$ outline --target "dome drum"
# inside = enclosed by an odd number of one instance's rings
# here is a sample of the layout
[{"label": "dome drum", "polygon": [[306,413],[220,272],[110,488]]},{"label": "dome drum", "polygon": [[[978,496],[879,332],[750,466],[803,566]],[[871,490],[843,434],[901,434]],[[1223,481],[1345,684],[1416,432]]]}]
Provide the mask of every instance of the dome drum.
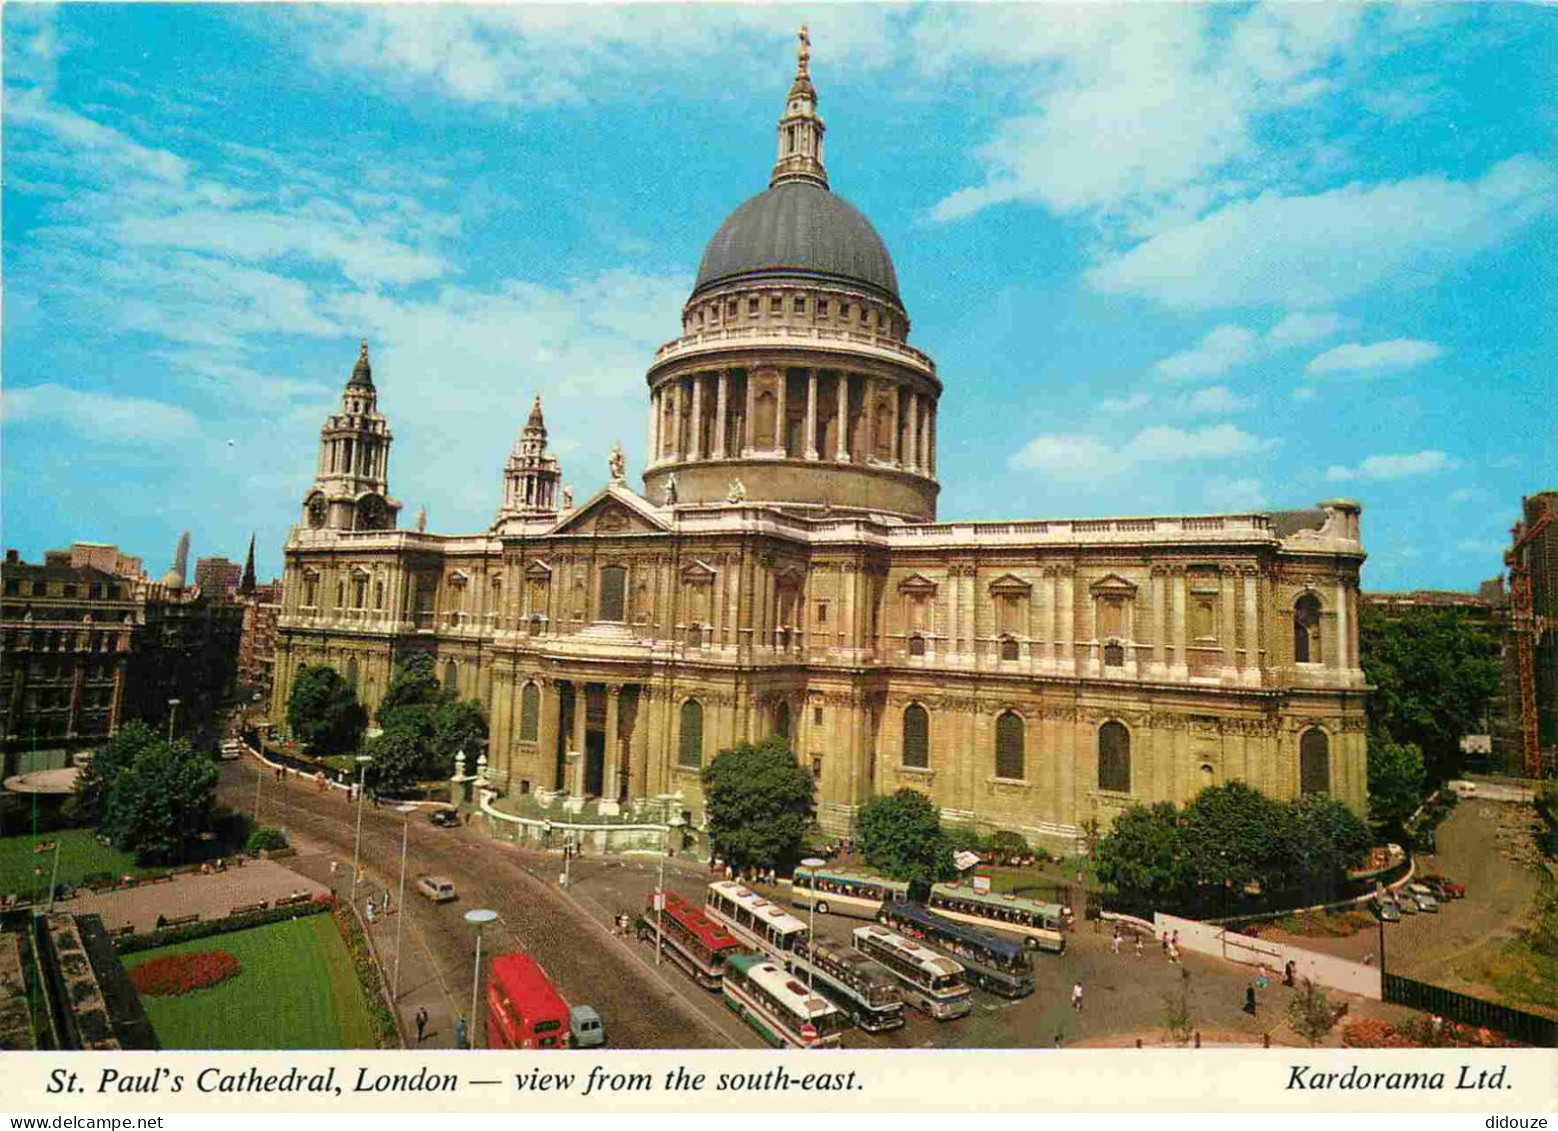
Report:
[{"label": "dome drum", "polygon": [[669,478],[675,474],[677,503],[688,504],[731,502],[731,485],[739,480],[745,495],[741,502],[769,501],[770,505],[825,508],[839,512],[868,512],[895,516],[913,522],[934,520],[939,484],[917,474],[888,467],[829,464],[755,457],[746,459],[665,464],[644,471],[645,493],[656,503],[664,501]]}]

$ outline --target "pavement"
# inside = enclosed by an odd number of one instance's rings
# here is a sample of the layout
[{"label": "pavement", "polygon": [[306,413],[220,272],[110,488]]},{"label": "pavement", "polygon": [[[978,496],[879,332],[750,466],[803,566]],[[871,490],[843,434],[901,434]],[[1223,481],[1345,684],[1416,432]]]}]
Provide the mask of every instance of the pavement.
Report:
[{"label": "pavement", "polygon": [[98,914],[109,931],[128,925],[133,926],[137,933],[154,930],[159,916],[171,919],[197,914],[206,919],[226,917],[233,909],[303,893],[311,896],[328,891],[325,885],[311,882],[283,863],[271,860],[251,860],[240,866],[230,865],[226,870],[209,874],[179,873],[167,880],[99,894],[84,891],[70,900],[56,901],[56,908],[76,914]]}]

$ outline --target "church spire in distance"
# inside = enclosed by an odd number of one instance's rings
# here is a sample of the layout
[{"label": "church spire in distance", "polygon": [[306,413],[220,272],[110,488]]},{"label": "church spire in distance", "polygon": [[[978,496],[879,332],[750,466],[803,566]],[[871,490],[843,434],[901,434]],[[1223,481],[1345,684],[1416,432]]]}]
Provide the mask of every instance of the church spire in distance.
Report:
[{"label": "church spire in distance", "polygon": [[771,176],[770,187],[789,182],[808,182],[828,189],[828,180],[823,161],[823,141],[825,126],[817,111],[817,94],[810,75],[810,36],[806,26],[802,25],[798,33],[799,43],[796,74],[788,95],[785,110],[778,123],[778,156]]}]

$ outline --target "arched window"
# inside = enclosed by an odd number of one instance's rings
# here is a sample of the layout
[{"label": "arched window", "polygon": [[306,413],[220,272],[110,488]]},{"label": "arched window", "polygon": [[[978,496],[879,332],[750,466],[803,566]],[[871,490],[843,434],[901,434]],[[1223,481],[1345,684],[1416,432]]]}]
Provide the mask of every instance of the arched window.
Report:
[{"label": "arched window", "polygon": [[903,717],[903,749],[902,764],[908,768],[929,769],[929,716],[925,708],[917,704],[911,704],[905,709]]},{"label": "arched window", "polygon": [[445,690],[449,692],[456,692],[458,682],[458,667],[454,660],[448,660],[444,666],[442,683]]},{"label": "arched window", "polygon": [[776,710],[774,731],[776,735],[787,740],[791,738],[791,712],[788,702],[781,701]]},{"label": "arched window", "polygon": [[1328,793],[1330,787],[1329,742],[1327,734],[1319,728],[1310,728],[1302,734],[1299,747],[1300,763],[1300,790],[1303,795]]},{"label": "arched window", "polygon": [[520,741],[538,742],[540,703],[539,689],[535,683],[526,683],[522,689],[521,696]]},{"label": "arched window", "polygon": [[1294,658],[1296,663],[1322,663],[1320,629],[1321,605],[1315,594],[1307,593],[1297,599],[1294,608]]},{"label": "arched window", "polygon": [[1001,638],[1000,645],[1000,658],[1004,661],[1014,661],[1019,659],[1020,652],[1018,640],[1009,636]]},{"label": "arched window", "polygon": [[916,634],[910,637],[908,644],[908,653],[912,656],[922,656],[926,654],[926,642],[924,636]]},{"label": "arched window", "polygon": [[696,767],[702,765],[703,749],[703,714],[701,706],[696,700],[688,700],[682,704],[680,711],[679,764],[688,767]]},{"label": "arched window", "polygon": [[1003,779],[1022,780],[1025,772],[1024,727],[1021,717],[1014,712],[1008,711],[999,716],[996,725],[995,776]]},{"label": "arched window", "polygon": [[604,566],[600,571],[600,592],[598,621],[625,621],[625,593],[626,571],[624,567],[619,565]]},{"label": "arched window", "polygon": [[1115,721],[1103,723],[1098,732],[1098,789],[1119,792],[1129,792],[1131,775],[1130,754],[1130,733],[1124,725]]}]

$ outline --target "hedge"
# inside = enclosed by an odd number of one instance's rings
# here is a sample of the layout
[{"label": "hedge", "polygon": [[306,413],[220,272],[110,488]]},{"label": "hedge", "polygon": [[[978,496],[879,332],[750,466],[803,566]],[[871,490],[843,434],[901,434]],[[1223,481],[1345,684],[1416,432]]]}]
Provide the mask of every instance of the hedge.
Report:
[{"label": "hedge", "polygon": [[210,920],[123,937],[116,942],[119,953],[126,954],[275,923],[330,910],[330,903],[327,898],[288,906]]},{"label": "hedge", "polygon": [[401,1047],[398,1026],[385,1001],[385,991],[380,972],[350,906],[338,902],[333,908],[334,917],[351,958],[362,993],[378,1048],[394,1049]]}]

